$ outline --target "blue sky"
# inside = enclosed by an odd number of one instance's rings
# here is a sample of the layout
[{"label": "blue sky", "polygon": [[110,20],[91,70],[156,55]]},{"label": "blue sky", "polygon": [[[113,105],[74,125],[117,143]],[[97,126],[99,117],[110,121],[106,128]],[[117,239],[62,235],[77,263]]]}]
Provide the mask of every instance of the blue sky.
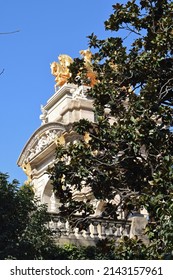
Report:
[{"label": "blue sky", "polygon": [[88,48],[86,36],[93,32],[101,38],[108,36],[104,30],[104,26],[103,22],[108,18],[112,11],[112,5],[119,1],[113,0],[89,0],[85,1],[79,0],[66,0],[62,1],[54,0],[7,0],[1,1],[0,20],[0,32],[7,32],[20,30],[20,32],[9,35],[0,35],[0,73],[4,68],[4,72],[0,77],[0,96],[1,100],[0,107],[0,127],[1,131],[0,144],[0,172],[9,173],[11,180],[15,178],[22,184],[26,178],[25,174],[16,164],[18,158],[26,142],[37,128],[40,126],[40,104],[44,105],[54,92],[54,78],[50,72],[50,63],[56,60],[59,54],[67,54],[74,58],[79,56],[79,50]]}]

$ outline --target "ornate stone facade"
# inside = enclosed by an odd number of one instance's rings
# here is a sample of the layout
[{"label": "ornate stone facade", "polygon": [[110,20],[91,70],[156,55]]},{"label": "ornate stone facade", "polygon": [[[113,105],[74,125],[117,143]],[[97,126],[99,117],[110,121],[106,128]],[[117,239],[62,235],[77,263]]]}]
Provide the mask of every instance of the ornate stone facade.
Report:
[{"label": "ornate stone facade", "polygon": [[[65,236],[64,240],[72,239],[73,241],[80,238],[80,240],[88,240],[89,244],[92,244],[92,241],[99,238],[104,238],[109,235],[115,236],[130,235],[130,231],[133,232],[130,228],[130,221],[125,225],[122,214],[120,212],[119,222],[101,220],[101,215],[105,205],[104,201],[99,201],[95,200],[89,187],[84,185],[84,186],[81,192],[75,192],[72,199],[83,200],[87,198],[93,199],[93,204],[96,210],[94,215],[91,218],[91,225],[88,232],[86,232],[82,235],[76,232],[71,233],[69,230],[68,225],[63,224],[58,217],[58,212],[59,202],[54,195],[53,190],[47,171],[48,167],[53,165],[55,158],[55,151],[57,143],[67,144],[68,142],[75,141],[77,136],[71,129],[73,123],[83,118],[93,122],[95,118],[93,108],[93,103],[92,99],[88,97],[87,93],[88,87],[83,85],[79,87],[73,84],[61,83],[56,82],[55,92],[43,107],[41,104],[41,112],[40,117],[41,123],[39,128],[32,135],[24,147],[17,162],[18,166],[22,168],[28,177],[28,181],[32,184],[35,192],[35,196],[39,198],[40,202],[48,204],[48,211],[53,215],[52,222],[49,226],[58,232],[60,223]],[[86,61],[88,55],[83,50],[82,53]],[[52,72],[55,76],[59,74],[54,72],[56,69],[52,69]],[[114,203],[118,203],[118,197],[116,197]],[[90,67],[90,60],[85,62],[88,63]],[[88,141],[88,135],[86,135],[86,141]],[[62,86],[58,88],[58,90],[56,86]]]},{"label": "ornate stone facade", "polygon": [[[45,106],[41,105],[41,113],[40,117],[41,123],[40,127],[35,131],[26,144],[23,149],[17,163],[23,169],[27,176],[29,181],[33,186],[36,196],[40,199],[41,203],[48,203],[48,211],[57,213],[58,209],[58,202],[52,192],[52,188],[47,171],[48,167],[52,165],[55,159],[55,151],[58,140],[59,141],[64,144],[76,140],[76,134],[70,129],[72,123],[82,118],[85,118],[91,121],[94,121],[94,117],[92,100],[86,96],[88,87],[84,86],[78,87],[75,85],[65,83],[64,85],[57,90],[47,102]],[[78,194],[78,199],[80,195]]]}]

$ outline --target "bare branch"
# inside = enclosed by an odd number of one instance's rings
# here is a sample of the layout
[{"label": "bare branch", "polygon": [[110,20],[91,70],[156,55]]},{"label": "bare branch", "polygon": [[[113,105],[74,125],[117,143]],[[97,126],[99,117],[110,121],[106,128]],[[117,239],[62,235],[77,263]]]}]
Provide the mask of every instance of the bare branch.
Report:
[{"label": "bare branch", "polygon": [[168,92],[167,87],[165,91],[163,91],[163,89],[172,79],[173,81],[173,78],[170,78],[161,88],[159,94],[159,99],[163,99],[166,95]]},{"label": "bare branch", "polygon": [[4,72],[6,70],[4,69],[3,69],[0,73],[1,76]]},{"label": "bare branch", "polygon": [[140,33],[133,29],[129,27],[129,26],[126,22],[126,27],[123,29],[125,29],[140,36],[141,36],[141,33]]},{"label": "bare branch", "polygon": [[125,40],[131,35],[132,31],[131,31],[127,34],[129,35],[127,35],[123,38],[123,42]]},{"label": "bare branch", "polygon": [[115,166],[116,163],[115,162],[111,163],[110,164],[99,160],[95,158],[93,158],[93,162],[94,161],[98,163],[103,166],[110,167]]},{"label": "bare branch", "polygon": [[14,30],[16,31],[4,32],[0,32],[0,35],[7,35],[17,33],[21,31],[19,30]]}]

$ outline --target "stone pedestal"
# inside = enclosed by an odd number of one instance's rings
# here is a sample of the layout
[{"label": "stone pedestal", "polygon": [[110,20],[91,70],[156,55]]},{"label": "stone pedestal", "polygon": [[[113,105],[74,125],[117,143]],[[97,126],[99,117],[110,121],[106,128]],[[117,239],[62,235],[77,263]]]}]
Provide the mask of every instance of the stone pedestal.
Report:
[{"label": "stone pedestal", "polygon": [[142,215],[138,215],[138,216],[131,217],[129,220],[131,221],[130,238],[134,238],[135,236],[139,238],[141,240],[146,244],[148,243],[148,239],[146,235],[145,234],[145,229],[148,222],[146,218]]}]

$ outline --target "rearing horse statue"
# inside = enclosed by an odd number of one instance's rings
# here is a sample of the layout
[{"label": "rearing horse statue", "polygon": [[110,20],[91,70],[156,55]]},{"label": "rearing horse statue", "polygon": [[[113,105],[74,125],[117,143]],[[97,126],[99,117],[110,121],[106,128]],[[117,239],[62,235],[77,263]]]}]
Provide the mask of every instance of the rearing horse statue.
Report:
[{"label": "rearing horse statue", "polygon": [[58,56],[59,62],[52,62],[50,66],[51,68],[51,74],[55,76],[55,80],[56,84],[55,87],[57,86],[61,86],[60,87],[66,83],[68,79],[69,77],[70,79],[71,74],[68,67],[73,61],[73,60],[70,56],[63,54]]}]

